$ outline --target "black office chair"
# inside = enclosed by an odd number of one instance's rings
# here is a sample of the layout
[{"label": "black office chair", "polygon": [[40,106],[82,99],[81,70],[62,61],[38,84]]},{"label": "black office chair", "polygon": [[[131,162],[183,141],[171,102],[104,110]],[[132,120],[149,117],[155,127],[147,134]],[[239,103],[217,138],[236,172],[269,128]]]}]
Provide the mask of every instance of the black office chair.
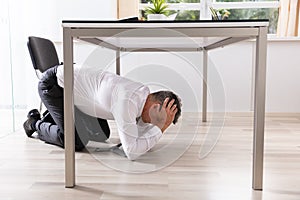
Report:
[{"label": "black office chair", "polygon": [[[57,52],[54,45],[50,40],[43,38],[36,37],[30,36],[27,43],[33,66],[36,71],[37,72],[41,72],[42,73],[48,69],[54,66],[61,64],[59,61],[58,57]],[[40,77],[37,73],[39,79]]]},{"label": "black office chair", "polygon": [[[50,40],[44,38],[29,36],[27,44],[28,48],[32,62],[34,68],[37,76],[40,80],[41,76],[41,73],[52,67],[63,63],[59,63],[57,52],[54,45]],[[40,113],[42,109],[42,101],[40,104],[40,111],[39,109]]]}]

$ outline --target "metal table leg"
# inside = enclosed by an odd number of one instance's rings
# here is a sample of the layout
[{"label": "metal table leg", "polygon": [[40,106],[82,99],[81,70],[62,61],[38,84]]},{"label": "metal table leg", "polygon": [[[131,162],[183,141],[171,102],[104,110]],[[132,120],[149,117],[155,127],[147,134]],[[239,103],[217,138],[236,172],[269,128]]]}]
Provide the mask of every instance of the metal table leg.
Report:
[{"label": "metal table leg", "polygon": [[267,27],[261,27],[259,30],[259,34],[256,40],[256,52],[255,75],[255,79],[254,114],[254,126],[253,149],[253,179],[252,186],[254,190],[263,190],[263,164],[264,142],[264,134],[265,112],[265,99],[266,77],[266,64],[267,42]]},{"label": "metal table leg", "polygon": [[63,42],[64,64],[64,124],[65,146],[65,187],[75,187],[75,144],[74,123],[74,111],[73,88],[73,81],[74,83],[73,76],[73,38],[71,34],[71,28],[63,28]]},{"label": "metal table leg", "polygon": [[119,75],[120,75],[120,50],[117,50],[116,53],[116,74]]},{"label": "metal table leg", "polygon": [[207,120],[207,76],[208,54],[207,50],[203,50],[203,86],[202,103],[202,122],[206,122]]}]

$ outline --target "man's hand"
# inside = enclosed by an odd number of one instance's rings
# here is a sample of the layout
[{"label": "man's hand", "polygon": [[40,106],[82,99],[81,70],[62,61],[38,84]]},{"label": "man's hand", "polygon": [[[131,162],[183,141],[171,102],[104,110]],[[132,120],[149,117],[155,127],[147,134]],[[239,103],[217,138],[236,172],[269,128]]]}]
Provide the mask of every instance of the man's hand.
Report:
[{"label": "man's hand", "polygon": [[[169,102],[169,99],[170,98],[166,98],[163,103],[162,108],[163,110],[164,108],[167,114],[167,116],[164,127],[162,128],[162,132],[164,132],[170,125],[173,121],[176,113],[177,113],[177,106],[175,103],[174,105],[175,99],[173,99]],[[168,101],[169,103],[168,105]]]},{"label": "man's hand", "polygon": [[173,121],[176,113],[177,111],[177,105],[173,103],[176,101],[173,99],[169,102],[169,98],[166,98],[163,103],[163,105],[158,104],[154,104],[150,107],[149,112],[149,116],[151,120],[151,123],[157,126],[164,132]]}]

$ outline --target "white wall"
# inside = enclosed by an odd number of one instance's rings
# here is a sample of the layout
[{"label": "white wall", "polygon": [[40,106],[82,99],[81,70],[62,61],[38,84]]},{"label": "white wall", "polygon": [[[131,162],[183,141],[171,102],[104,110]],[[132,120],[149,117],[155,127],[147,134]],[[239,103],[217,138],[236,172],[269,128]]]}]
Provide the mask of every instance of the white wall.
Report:
[{"label": "white wall", "polygon": [[299,54],[300,46],[300,40],[292,42],[274,42],[269,45],[269,49],[268,51],[269,55],[268,59],[267,90],[267,110],[274,112],[300,112],[300,58]]},{"label": "white wall", "polygon": [[[267,66],[267,78],[266,101],[266,112],[300,112],[300,81],[299,77],[300,73],[300,55],[299,57],[300,44],[299,40],[290,41],[284,40],[271,40],[268,43]],[[226,94],[226,101],[227,109],[231,111],[246,111],[251,109],[253,103],[251,93],[251,88],[250,81],[253,77],[251,76],[252,64],[249,58],[248,53],[250,54],[254,44],[253,42],[243,42],[239,44],[231,46],[227,48],[221,49],[211,53],[211,57],[219,70],[222,71]],[[222,64],[223,61],[227,61],[225,65]]]},{"label": "white wall", "polygon": [[[26,0],[22,1],[14,0],[9,0],[9,17],[11,30],[10,34],[11,40],[12,63],[14,83],[15,106],[19,108],[29,108],[36,107],[39,103],[37,91],[37,78],[34,72],[27,47],[28,36],[38,36],[48,38],[53,41],[61,41],[62,35],[61,21],[71,19],[115,19],[117,14],[115,9],[117,1],[95,0],[42,0]],[[5,49],[6,53],[9,49]]]},{"label": "white wall", "polygon": [[117,10],[115,9],[117,4],[117,0],[109,0],[111,1],[103,0],[41,0],[25,0],[23,4],[23,10],[25,7],[25,12],[26,14],[24,23],[26,24],[28,34],[36,35],[40,35],[50,39],[54,41],[61,41],[62,37],[62,31],[61,24],[62,20],[83,20],[116,19],[117,14]]}]

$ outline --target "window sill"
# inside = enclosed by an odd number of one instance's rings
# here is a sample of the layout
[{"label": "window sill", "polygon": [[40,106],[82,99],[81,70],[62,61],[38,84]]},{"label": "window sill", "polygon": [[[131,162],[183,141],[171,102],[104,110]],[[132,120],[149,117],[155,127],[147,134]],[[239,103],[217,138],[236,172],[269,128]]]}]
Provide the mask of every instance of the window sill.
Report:
[{"label": "window sill", "polygon": [[[287,37],[280,37],[274,34],[268,34],[267,39],[268,42],[300,42],[300,37],[298,36],[297,38],[296,36],[294,37],[291,36]],[[250,39],[246,41],[252,42],[256,41],[254,39]]]},{"label": "window sill", "polygon": [[277,36],[274,34],[269,34],[268,37],[268,41],[277,42],[283,42],[287,41],[288,42],[300,42],[300,38],[298,35],[298,37],[296,36],[292,37],[294,36],[281,37]]}]

